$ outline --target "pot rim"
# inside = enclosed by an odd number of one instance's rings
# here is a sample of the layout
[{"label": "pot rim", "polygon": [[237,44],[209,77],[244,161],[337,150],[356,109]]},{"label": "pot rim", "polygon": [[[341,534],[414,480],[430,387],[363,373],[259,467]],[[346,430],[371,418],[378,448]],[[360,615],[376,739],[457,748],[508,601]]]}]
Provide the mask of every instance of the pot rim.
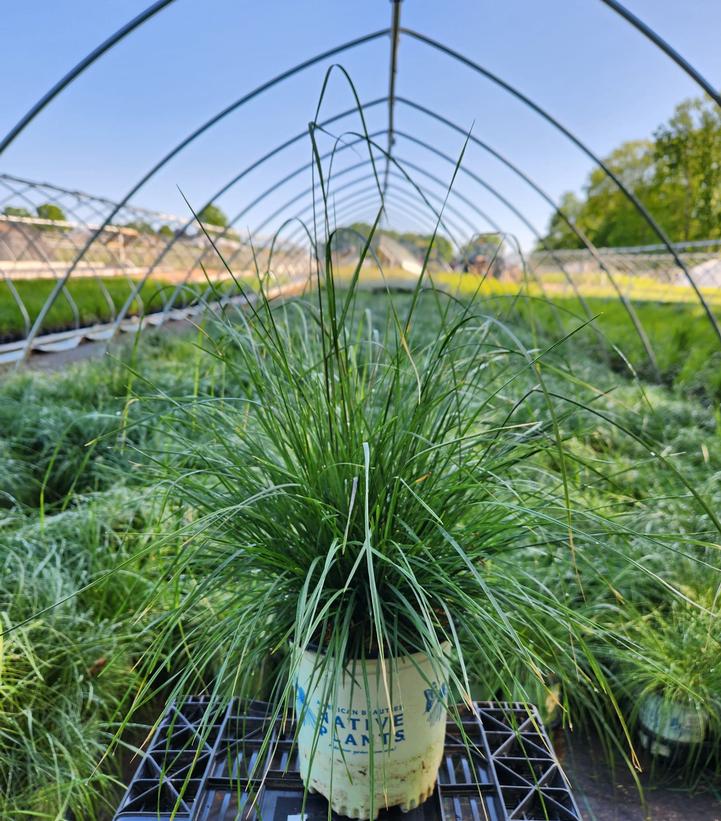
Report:
[{"label": "pot rim", "polygon": [[[395,663],[396,666],[403,667],[411,665],[415,666],[413,659],[417,662],[424,660],[430,660],[430,656],[424,651],[418,651],[413,653],[400,656],[384,656],[385,661]],[[380,664],[380,658],[376,653],[363,658],[355,658],[347,660],[344,665],[344,668],[363,662],[374,666]],[[316,644],[307,646],[301,653],[313,657],[326,655],[325,651],[318,649]],[[449,660],[451,648],[451,642],[447,640],[440,643],[440,646],[447,660]],[[291,642],[291,645],[296,647],[295,642]]]}]

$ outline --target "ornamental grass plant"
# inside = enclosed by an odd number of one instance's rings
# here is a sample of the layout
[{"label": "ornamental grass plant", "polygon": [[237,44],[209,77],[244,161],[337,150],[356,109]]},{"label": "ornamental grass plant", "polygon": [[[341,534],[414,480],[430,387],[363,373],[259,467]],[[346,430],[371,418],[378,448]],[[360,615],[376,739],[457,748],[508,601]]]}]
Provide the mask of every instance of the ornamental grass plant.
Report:
[{"label": "ornamental grass plant", "polygon": [[[573,334],[544,346],[530,345],[476,294],[462,300],[437,289],[425,270],[408,296],[390,293],[380,305],[362,293],[363,271],[372,259],[371,241],[383,212],[363,242],[356,267],[340,289],[334,275],[334,230],[325,185],[313,280],[304,298],[286,303],[248,300],[244,311],[230,306],[206,327],[202,350],[221,367],[226,388],[209,397],[177,398],[152,420],[163,432],[164,449],[152,455],[155,481],[165,488],[167,509],[184,518],[183,527],[157,546],[165,585],[175,590],[175,604],[151,622],[152,639],[138,704],[171,681],[171,699],[202,691],[220,711],[231,697],[255,695],[261,670],[276,715],[292,715],[299,667],[305,651],[318,652],[318,677],[325,689],[321,701],[331,706],[351,661],[377,658],[388,690],[396,659],[422,652],[441,674],[451,651],[447,704],[470,703],[472,691],[531,701],[541,692],[567,717],[572,704],[585,706],[594,724],[630,762],[636,758],[602,659],[629,647],[628,637],[585,607],[587,587],[609,594],[608,557],[662,588],[665,581],[624,549],[624,541],[646,537],[606,511],[576,483],[583,469],[570,441],[593,413],[601,392],[574,376],[556,355]],[[173,665],[181,653],[189,663]]]},{"label": "ornamental grass plant", "polygon": [[628,715],[642,742],[654,755],[661,771],[676,777],[681,774],[688,783],[695,784],[707,779],[715,766],[717,776],[721,765],[717,743],[721,733],[721,590],[717,580],[706,578],[695,587],[684,586],[685,599],[677,599],[645,611],[629,610],[625,627],[633,651],[622,656],[619,661],[616,686],[629,705]]}]

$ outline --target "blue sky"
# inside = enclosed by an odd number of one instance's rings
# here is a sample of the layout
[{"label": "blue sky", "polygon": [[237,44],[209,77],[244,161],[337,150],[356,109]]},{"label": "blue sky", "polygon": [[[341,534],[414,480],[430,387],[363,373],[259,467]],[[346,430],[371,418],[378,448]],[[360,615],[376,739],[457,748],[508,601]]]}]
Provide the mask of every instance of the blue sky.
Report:
[{"label": "blue sky", "polygon": [[[389,24],[391,5],[387,0],[178,0],[105,56],[50,105],[0,159],[0,170],[118,199],[172,146],[220,109],[275,74],[317,52]],[[545,107],[602,155],[623,140],[649,136],[680,100],[698,93],[691,80],[646,40],[598,0],[404,0],[402,23],[444,42],[503,77]],[[400,44],[398,92],[453,120],[508,156],[554,196],[580,187],[590,167],[588,159],[540,119],[481,77],[407,37]],[[0,21],[1,131],[5,132],[53,82],[107,35],[145,6],[150,0],[73,0],[14,3],[5,0]],[[198,206],[244,166],[307,125],[314,112],[327,64],[314,67],[236,112],[185,151],[136,195],[134,204],[185,214],[178,186]],[[721,85],[721,3],[715,0],[628,0],[628,6],[655,28],[717,85]],[[548,218],[548,205],[477,147],[470,147],[463,164],[509,198],[536,229],[543,230]],[[389,41],[384,38],[336,58],[349,71],[363,101],[386,95]],[[264,188],[311,158],[306,140],[245,179],[220,202],[232,215]],[[533,232],[490,194],[464,175],[455,184],[459,193],[528,245]],[[396,125],[457,157],[463,137],[400,105]],[[253,229],[264,217],[310,184],[310,173],[302,174],[242,219],[238,228]],[[396,153],[444,180],[450,180],[451,166],[401,137]],[[322,109],[329,116],[352,105],[350,91],[337,75]],[[395,226],[405,228],[429,221],[418,207],[390,212]],[[455,203],[466,219],[455,222],[482,230],[489,228],[466,204]],[[386,110],[379,106],[367,114],[370,130],[386,128]],[[360,155],[345,151],[336,168],[358,161]],[[358,129],[357,118],[348,118],[335,132]],[[369,217],[370,206],[355,215]]]}]

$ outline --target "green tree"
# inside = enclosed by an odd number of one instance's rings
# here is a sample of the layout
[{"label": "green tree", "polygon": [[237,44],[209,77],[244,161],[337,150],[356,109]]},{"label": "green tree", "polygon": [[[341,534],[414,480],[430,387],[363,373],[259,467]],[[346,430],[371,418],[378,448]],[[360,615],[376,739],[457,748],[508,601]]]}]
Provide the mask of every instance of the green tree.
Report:
[{"label": "green tree", "polygon": [[662,125],[655,133],[655,159],[658,184],[663,186],[670,206],[663,225],[675,239],[688,241],[694,239],[718,237],[721,232],[721,111],[715,106],[709,106],[698,100],[690,100],[680,104],[667,124]]},{"label": "green tree", "polygon": [[222,228],[226,228],[228,224],[228,219],[226,214],[217,206],[211,203],[204,208],[199,212],[198,217],[201,223]]},{"label": "green tree", "polygon": [[[549,222],[548,233],[544,239],[545,247],[552,249],[571,248],[577,248],[582,247],[583,243],[569,225],[557,211],[552,214]],[[583,204],[577,195],[570,191],[563,194],[557,207],[573,224],[577,225],[580,217]]]},{"label": "green tree", "polygon": [[175,234],[174,230],[167,224],[162,224],[158,230],[158,235],[162,237],[167,239],[171,239]]},{"label": "green tree", "polygon": [[[591,173],[585,189],[586,197],[578,215],[579,226],[597,247],[627,246],[651,243],[658,240],[652,230],[633,204],[601,168],[596,168]],[[653,143],[649,141],[630,141],[622,144],[605,159],[605,163],[621,182],[653,211],[658,212],[659,191],[656,183],[653,153]]]},{"label": "green tree", "polygon": [[53,203],[45,203],[37,206],[36,210],[37,218],[54,221],[66,221],[66,217],[65,213],[61,207]]},{"label": "green tree", "polygon": [[22,207],[8,206],[4,208],[3,213],[6,216],[12,216],[16,217],[29,218],[33,216],[30,211]]},{"label": "green tree", "polygon": [[[721,238],[721,113],[715,105],[699,100],[689,100],[678,105],[670,119],[656,130],[653,139],[624,142],[605,159],[605,163],[622,182],[645,206],[674,242]],[[630,246],[657,243],[659,238],[633,204],[601,168],[596,168],[590,173],[580,199],[570,192],[563,195],[560,206],[597,247]],[[551,248],[573,248],[582,246],[579,240],[557,213],[550,220],[545,242]]]}]

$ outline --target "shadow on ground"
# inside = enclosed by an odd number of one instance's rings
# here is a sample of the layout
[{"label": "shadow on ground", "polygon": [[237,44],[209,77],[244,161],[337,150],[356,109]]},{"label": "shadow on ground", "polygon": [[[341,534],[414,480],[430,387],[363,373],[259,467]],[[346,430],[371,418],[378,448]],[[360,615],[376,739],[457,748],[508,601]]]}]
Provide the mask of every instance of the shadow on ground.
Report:
[{"label": "shadow on ground", "polygon": [[631,775],[621,763],[613,773],[603,759],[598,743],[580,732],[572,736],[561,731],[554,735],[553,742],[558,756],[571,782],[576,800],[585,821],[721,821],[721,784],[717,784],[715,790],[708,787],[692,793],[672,783],[650,787],[647,773],[642,773],[640,778],[643,785],[646,804],[642,805],[637,788]]}]

